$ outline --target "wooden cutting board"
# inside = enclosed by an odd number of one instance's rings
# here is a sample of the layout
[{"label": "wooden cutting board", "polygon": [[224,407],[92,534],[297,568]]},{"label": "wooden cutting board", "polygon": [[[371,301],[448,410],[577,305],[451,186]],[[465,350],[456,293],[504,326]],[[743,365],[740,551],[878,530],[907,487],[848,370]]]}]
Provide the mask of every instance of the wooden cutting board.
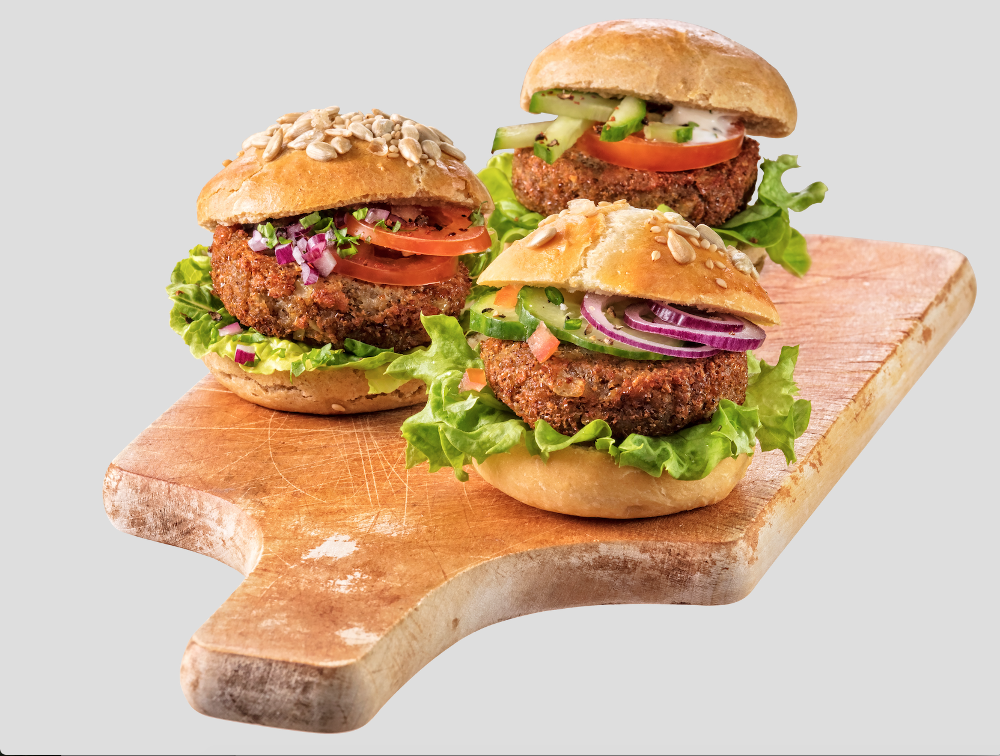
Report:
[{"label": "wooden cutting board", "polygon": [[209,555],[247,575],[242,584],[191,638],[182,661],[181,684],[192,707],[211,716],[292,729],[333,732],[360,728],[417,671],[449,646],[477,629],[515,616],[564,607],[613,603],[724,604],[746,596],[967,316],[975,298],[975,276],[962,254],[938,248],[815,236],[808,239],[816,264],[802,281],[769,264],[762,279],[780,311],[784,325],[771,329],[759,355],[773,363],[782,344],[801,344],[797,374],[802,396],[813,400],[812,424],[797,444],[799,463],[787,468],[779,451],[757,455],[746,478],[725,501],[711,507],[660,518],[620,522],[574,518],[529,508],[488,486],[473,473],[465,485],[446,471],[406,470],[398,427],[412,409],[358,416],[318,417],[270,411],[241,401],[207,376],[127,447],[109,466],[103,488],[107,515],[120,531]]}]

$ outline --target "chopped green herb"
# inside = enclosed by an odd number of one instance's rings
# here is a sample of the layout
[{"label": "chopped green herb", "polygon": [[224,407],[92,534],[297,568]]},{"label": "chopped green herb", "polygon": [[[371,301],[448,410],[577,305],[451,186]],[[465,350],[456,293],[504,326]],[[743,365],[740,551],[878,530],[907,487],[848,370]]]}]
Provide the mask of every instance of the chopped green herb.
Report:
[{"label": "chopped green herb", "polygon": [[277,238],[275,230],[272,224],[269,222],[265,224],[258,225],[257,228],[269,249],[273,249],[277,243]]},{"label": "chopped green herb", "polygon": [[583,320],[580,318],[573,318],[565,320],[564,327],[567,330],[579,330],[583,325]]},{"label": "chopped green herb", "polygon": [[470,227],[485,225],[485,219],[482,213],[482,208],[485,203],[484,201],[474,210],[469,215]]},{"label": "chopped green herb", "polygon": [[393,227],[389,227],[384,220],[380,220],[375,224],[375,228],[384,228],[389,231],[393,233],[398,232],[401,226],[401,222],[397,220]]},{"label": "chopped green herb", "polygon": [[321,220],[321,216],[318,212],[314,212],[302,218],[299,222],[303,228],[309,228]]},{"label": "chopped green herb", "polygon": [[368,213],[368,208],[359,208],[351,213],[355,219],[360,221],[365,219]]},{"label": "chopped green herb", "polygon": [[564,298],[561,292],[556,287],[548,287],[544,290],[546,296],[551,303],[558,306],[564,302]]}]

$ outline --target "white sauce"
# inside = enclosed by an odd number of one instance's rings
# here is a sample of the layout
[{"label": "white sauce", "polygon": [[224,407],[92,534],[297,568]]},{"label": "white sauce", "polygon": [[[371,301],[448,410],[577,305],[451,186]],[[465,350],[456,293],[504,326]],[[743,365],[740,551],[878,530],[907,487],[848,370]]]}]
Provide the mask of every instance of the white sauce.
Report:
[{"label": "white sauce", "polygon": [[662,122],[674,125],[684,125],[690,122],[699,124],[693,131],[692,139],[686,144],[714,142],[725,138],[730,129],[732,124],[737,118],[731,115],[723,114],[716,111],[704,110],[675,105],[672,110],[662,115]]}]

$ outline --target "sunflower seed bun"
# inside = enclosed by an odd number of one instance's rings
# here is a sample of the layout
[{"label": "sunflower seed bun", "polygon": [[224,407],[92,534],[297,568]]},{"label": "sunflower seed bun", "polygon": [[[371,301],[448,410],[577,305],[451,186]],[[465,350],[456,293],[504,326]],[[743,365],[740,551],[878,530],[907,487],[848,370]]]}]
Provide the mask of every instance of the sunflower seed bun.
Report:
[{"label": "sunflower seed bun", "polygon": [[[325,139],[319,146],[296,141],[305,133],[286,141],[279,135],[261,132],[248,138],[240,154],[204,186],[197,200],[197,223],[211,231],[218,225],[253,224],[268,220],[358,204],[403,200],[422,205],[455,205],[471,208],[483,205],[483,213],[488,216],[493,207],[489,192],[463,161],[465,156],[438,130],[408,121],[397,123],[377,114],[372,125],[377,131],[397,127],[424,139],[404,137],[400,145],[407,152],[390,154],[389,146],[360,120],[354,132],[344,128],[331,128],[315,133]],[[298,115],[303,118],[321,111],[312,111]],[[291,129],[287,135],[295,135],[298,129]]]},{"label": "sunflower seed bun", "polygon": [[536,508],[575,516],[626,519],[660,516],[702,507],[723,500],[744,476],[751,462],[747,455],[724,459],[703,480],[679,481],[665,473],[656,478],[637,468],[616,465],[609,454],[592,449],[574,446],[551,453],[547,463],[539,457],[531,456],[523,444],[508,452],[487,457],[482,463],[473,462],[474,467],[485,481],[517,500]]},{"label": "sunflower seed bun", "polygon": [[647,101],[679,105],[741,115],[748,134],[772,137],[788,136],[795,129],[797,115],[795,102],[785,81],[774,68],[754,52],[711,30],[677,21],[654,19],[626,19],[597,23],[575,30],[549,45],[532,62],[525,77],[520,97],[521,107],[528,112],[532,94],[547,89],[566,89],[593,93],[608,97],[634,96]]},{"label": "sunflower seed bun", "polygon": [[758,279],[757,272],[748,257],[734,248],[722,247],[722,240],[707,226],[694,227],[678,214],[635,208],[624,202],[597,206],[589,200],[577,199],[562,214],[549,216],[528,236],[512,244],[479,276],[478,283],[491,286],[520,284],[537,287],[553,287],[650,299],[743,317],[759,325],[776,325],[779,321],[778,312]]}]

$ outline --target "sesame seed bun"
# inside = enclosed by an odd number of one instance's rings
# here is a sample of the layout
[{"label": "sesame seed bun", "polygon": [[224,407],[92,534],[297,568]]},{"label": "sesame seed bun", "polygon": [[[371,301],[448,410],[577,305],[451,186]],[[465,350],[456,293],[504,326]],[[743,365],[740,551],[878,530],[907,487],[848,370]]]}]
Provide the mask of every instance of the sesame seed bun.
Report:
[{"label": "sesame seed bun", "polygon": [[197,218],[200,225],[212,231],[218,225],[255,224],[269,219],[309,213],[314,211],[366,203],[407,200],[423,205],[451,204],[473,208],[485,203],[484,214],[488,215],[493,207],[488,191],[471,169],[454,157],[443,155],[431,166],[422,162],[412,167],[403,159],[376,155],[368,149],[368,143],[352,139],[352,148],[345,154],[325,162],[313,159],[303,150],[284,149],[273,161],[263,162],[263,149],[250,147],[209,181],[202,190],[197,200]]},{"label": "sesame seed bun", "polygon": [[521,108],[528,110],[532,94],[546,89],[557,88],[589,92],[608,97],[631,95],[648,101],[674,104],[741,115],[748,134],[772,137],[788,136],[795,129],[797,115],[795,102],[785,81],[774,68],[754,52],[711,30],[677,21],[654,19],[626,19],[593,24],[570,32],[544,49],[529,66],[521,91]]},{"label": "sesame seed bun", "polygon": [[576,516],[627,519],[666,515],[714,504],[725,498],[743,477],[752,459],[746,455],[723,460],[702,480],[679,481],[664,473],[657,479],[636,467],[617,466],[609,454],[590,448],[573,446],[551,453],[547,462],[529,454],[525,446],[521,445],[506,453],[489,456],[481,463],[473,463],[476,470],[488,483],[521,502],[540,509]]},{"label": "sesame seed bun", "polygon": [[[676,215],[666,216],[655,211],[618,204],[595,208],[588,200],[573,200],[588,210],[549,217],[551,221],[510,246],[480,275],[477,283],[497,287],[514,284],[542,287],[551,286],[573,290],[650,299],[743,317],[759,325],[776,325],[779,321],[778,312],[754,273],[738,270],[724,250],[711,251],[686,241],[679,249],[694,255],[690,262],[682,263],[675,259],[670,246],[657,240],[684,236],[668,229],[667,221],[690,227]],[[551,226],[557,231],[548,241],[533,248],[535,240],[551,233]]]},{"label": "sesame seed bun", "polygon": [[407,382],[391,393],[369,394],[369,386],[364,371],[349,368],[323,369],[308,371],[293,379],[288,371],[276,371],[270,374],[248,373],[230,358],[209,352],[201,359],[222,385],[244,400],[275,410],[324,415],[363,413],[409,406],[427,401],[423,381],[415,380]]}]

